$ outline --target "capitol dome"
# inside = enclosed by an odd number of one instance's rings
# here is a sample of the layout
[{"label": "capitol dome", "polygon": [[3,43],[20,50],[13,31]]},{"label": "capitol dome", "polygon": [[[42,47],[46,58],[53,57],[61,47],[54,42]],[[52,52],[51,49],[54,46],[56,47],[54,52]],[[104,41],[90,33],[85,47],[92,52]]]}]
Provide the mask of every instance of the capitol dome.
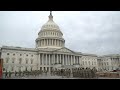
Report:
[{"label": "capitol dome", "polygon": [[58,25],[51,19],[50,20],[50,16],[48,22],[43,25],[41,29],[42,30],[60,30]]},{"label": "capitol dome", "polygon": [[65,40],[62,38],[63,34],[60,30],[59,26],[53,21],[52,11],[51,13],[50,11],[49,19],[42,27],[39,33],[38,34],[38,38],[36,40],[36,44],[37,48],[49,48],[50,47],[55,48],[59,48],[64,47]]}]

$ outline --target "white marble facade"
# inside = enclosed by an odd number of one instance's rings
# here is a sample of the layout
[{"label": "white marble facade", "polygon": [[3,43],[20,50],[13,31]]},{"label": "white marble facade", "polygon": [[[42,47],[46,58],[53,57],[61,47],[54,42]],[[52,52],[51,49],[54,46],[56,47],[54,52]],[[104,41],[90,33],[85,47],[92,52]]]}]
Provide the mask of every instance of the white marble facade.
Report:
[{"label": "white marble facade", "polygon": [[115,70],[120,69],[120,55],[116,54],[112,54],[110,55],[105,55],[101,57],[98,57],[98,66],[99,66],[98,70],[101,71],[111,71]]}]

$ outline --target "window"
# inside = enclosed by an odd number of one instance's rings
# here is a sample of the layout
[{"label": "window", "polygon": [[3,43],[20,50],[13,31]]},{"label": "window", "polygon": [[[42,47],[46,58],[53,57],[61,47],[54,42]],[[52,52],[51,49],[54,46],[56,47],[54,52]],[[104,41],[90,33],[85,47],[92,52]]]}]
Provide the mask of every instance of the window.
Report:
[{"label": "window", "polygon": [[30,56],[33,57],[33,55]]},{"label": "window", "polygon": [[15,59],[16,58],[12,58],[12,63],[14,63]]},{"label": "window", "polygon": [[107,64],[108,66],[108,61]]},{"label": "window", "polygon": [[28,55],[29,54],[25,55],[28,56]]},{"label": "window", "polygon": [[19,58],[19,64],[23,63],[22,62],[22,58]]},{"label": "window", "polygon": [[26,59],[26,64],[28,64],[28,59]]},{"label": "window", "polygon": [[89,60],[89,64],[90,66],[90,62]]},{"label": "window", "polygon": [[33,64],[33,59],[31,59],[31,64]]},{"label": "window", "polygon": [[86,64],[87,66],[87,61],[85,62]]},{"label": "window", "polygon": [[6,54],[9,55],[9,53]]},{"label": "window", "polygon": [[96,65],[96,62],[93,63]]},{"label": "window", "polygon": [[19,55],[22,56],[22,54]]},{"label": "window", "polygon": [[15,54],[12,55],[15,56]]},{"label": "window", "polygon": [[12,67],[11,70],[12,71],[15,69]]},{"label": "window", "polygon": [[6,63],[10,62],[9,61],[9,58],[6,58]]}]

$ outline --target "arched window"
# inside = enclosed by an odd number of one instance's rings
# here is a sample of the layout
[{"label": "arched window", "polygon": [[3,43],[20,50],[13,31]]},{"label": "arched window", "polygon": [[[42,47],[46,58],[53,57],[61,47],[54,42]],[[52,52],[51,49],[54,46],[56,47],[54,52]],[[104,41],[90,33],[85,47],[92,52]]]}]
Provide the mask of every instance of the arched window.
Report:
[{"label": "arched window", "polygon": [[6,54],[9,55],[9,53]]}]

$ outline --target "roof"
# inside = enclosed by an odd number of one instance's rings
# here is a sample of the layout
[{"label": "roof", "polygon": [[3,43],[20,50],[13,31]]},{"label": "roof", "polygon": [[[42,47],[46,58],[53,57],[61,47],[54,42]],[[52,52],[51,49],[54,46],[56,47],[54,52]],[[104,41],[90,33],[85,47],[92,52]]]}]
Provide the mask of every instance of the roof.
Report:
[{"label": "roof", "polygon": [[82,53],[83,56],[93,56],[98,57],[96,56],[98,55],[94,54]]},{"label": "roof", "polygon": [[109,55],[104,55],[100,57],[120,57],[120,54],[107,54]]},{"label": "roof", "polygon": [[38,51],[34,48],[28,48],[20,47],[8,46],[2,46],[2,50],[3,49],[15,50],[28,51]]}]

